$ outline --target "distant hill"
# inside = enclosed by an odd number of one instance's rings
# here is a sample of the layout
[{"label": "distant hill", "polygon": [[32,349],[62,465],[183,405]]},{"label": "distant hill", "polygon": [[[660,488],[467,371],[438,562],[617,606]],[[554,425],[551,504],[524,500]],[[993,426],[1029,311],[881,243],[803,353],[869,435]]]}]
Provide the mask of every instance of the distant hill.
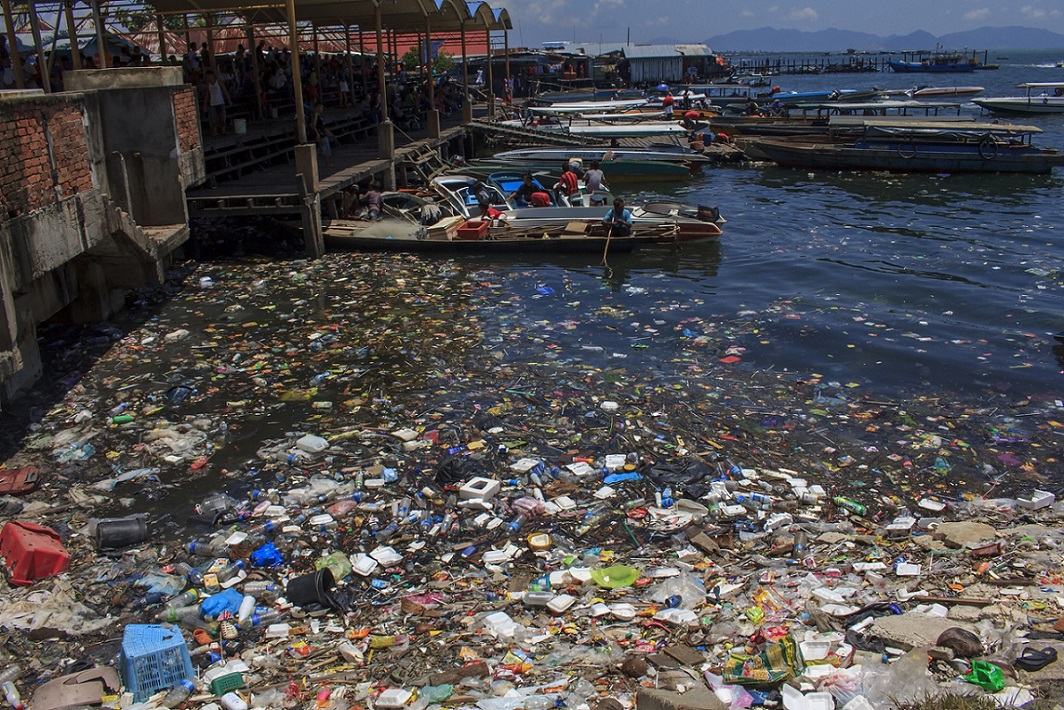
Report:
[{"label": "distant hill", "polygon": [[948,49],[995,49],[999,48],[1018,49],[1037,49],[1064,48],[1064,35],[1043,29],[1013,26],[1009,27],[986,27],[939,36],[921,30],[909,34],[882,36],[869,33],[833,28],[817,31],[808,31],[767,27],[750,30],[739,30],[709,38],[706,42],[713,50],[730,51],[756,50],[780,52],[862,50],[894,51],[909,49],[933,49],[937,43]]}]

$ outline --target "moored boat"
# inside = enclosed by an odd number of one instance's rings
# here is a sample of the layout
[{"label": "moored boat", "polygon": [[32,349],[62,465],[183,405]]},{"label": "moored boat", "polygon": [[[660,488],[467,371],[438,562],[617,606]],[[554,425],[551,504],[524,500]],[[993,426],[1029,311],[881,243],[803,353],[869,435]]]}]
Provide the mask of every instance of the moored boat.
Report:
[{"label": "moored boat", "polygon": [[750,147],[759,157],[789,167],[910,172],[987,172],[1048,173],[1056,166],[1064,165],[1064,155],[1060,151],[1035,147],[1031,143],[1031,135],[1041,132],[1038,127],[982,123],[943,125],[939,123],[895,123],[871,120],[862,124],[858,135],[854,135],[856,127],[852,123],[843,131],[832,130],[827,136],[800,137],[790,140],[771,138],[750,138]]},{"label": "moored boat", "polygon": [[1033,115],[1042,114],[1064,114],[1064,82],[1029,82],[1017,86],[1026,90],[1026,95],[1018,97],[1003,97],[974,99],[973,103],[991,112],[998,113]]}]

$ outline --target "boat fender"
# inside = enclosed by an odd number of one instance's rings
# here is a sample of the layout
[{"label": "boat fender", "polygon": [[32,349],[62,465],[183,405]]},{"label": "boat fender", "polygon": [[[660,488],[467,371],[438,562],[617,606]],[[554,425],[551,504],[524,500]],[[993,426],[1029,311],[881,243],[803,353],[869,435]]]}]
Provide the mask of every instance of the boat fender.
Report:
[{"label": "boat fender", "polygon": [[991,160],[997,157],[999,148],[997,143],[991,136],[987,135],[980,142],[978,148],[980,156],[985,160]]}]

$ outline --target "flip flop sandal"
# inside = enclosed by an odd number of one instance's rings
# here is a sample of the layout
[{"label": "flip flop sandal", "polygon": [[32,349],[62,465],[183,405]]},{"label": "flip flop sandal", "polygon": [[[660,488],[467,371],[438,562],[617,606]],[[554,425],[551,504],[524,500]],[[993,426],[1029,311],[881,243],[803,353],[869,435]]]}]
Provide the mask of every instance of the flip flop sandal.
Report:
[{"label": "flip flop sandal", "polygon": [[1028,647],[1024,649],[1020,656],[1012,663],[1016,667],[1029,672],[1039,671],[1049,664],[1057,660],[1058,655],[1056,649],[1052,647],[1047,647],[1039,650]]}]

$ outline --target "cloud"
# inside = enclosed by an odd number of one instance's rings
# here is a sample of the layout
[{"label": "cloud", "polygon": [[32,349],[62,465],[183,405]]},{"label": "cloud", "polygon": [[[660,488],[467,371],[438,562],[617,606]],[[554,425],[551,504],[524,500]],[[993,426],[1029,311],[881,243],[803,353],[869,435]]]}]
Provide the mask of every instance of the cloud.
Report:
[{"label": "cloud", "polygon": [[749,9],[745,9],[740,12],[740,16],[746,18],[750,18],[755,16],[755,13]]},{"label": "cloud", "polygon": [[568,6],[568,0],[542,0],[533,6],[536,20],[541,23],[547,25],[552,25],[557,23],[566,14],[565,11]]},{"label": "cloud", "polygon": [[597,0],[592,11],[595,13],[608,12],[618,10],[625,5],[625,0]]},{"label": "cloud", "polygon": [[964,19],[971,21],[978,21],[987,19],[990,16],[991,12],[988,8],[976,8],[964,14]]},{"label": "cloud", "polygon": [[1021,14],[1027,19],[1036,20],[1044,19],[1048,17],[1057,18],[1064,15],[1061,10],[1057,9],[1047,10],[1034,5],[1025,5],[1020,9]]},{"label": "cloud", "polygon": [[817,20],[819,15],[815,9],[807,6],[807,7],[796,9],[790,12],[789,17],[791,20],[798,21],[813,21]]}]

